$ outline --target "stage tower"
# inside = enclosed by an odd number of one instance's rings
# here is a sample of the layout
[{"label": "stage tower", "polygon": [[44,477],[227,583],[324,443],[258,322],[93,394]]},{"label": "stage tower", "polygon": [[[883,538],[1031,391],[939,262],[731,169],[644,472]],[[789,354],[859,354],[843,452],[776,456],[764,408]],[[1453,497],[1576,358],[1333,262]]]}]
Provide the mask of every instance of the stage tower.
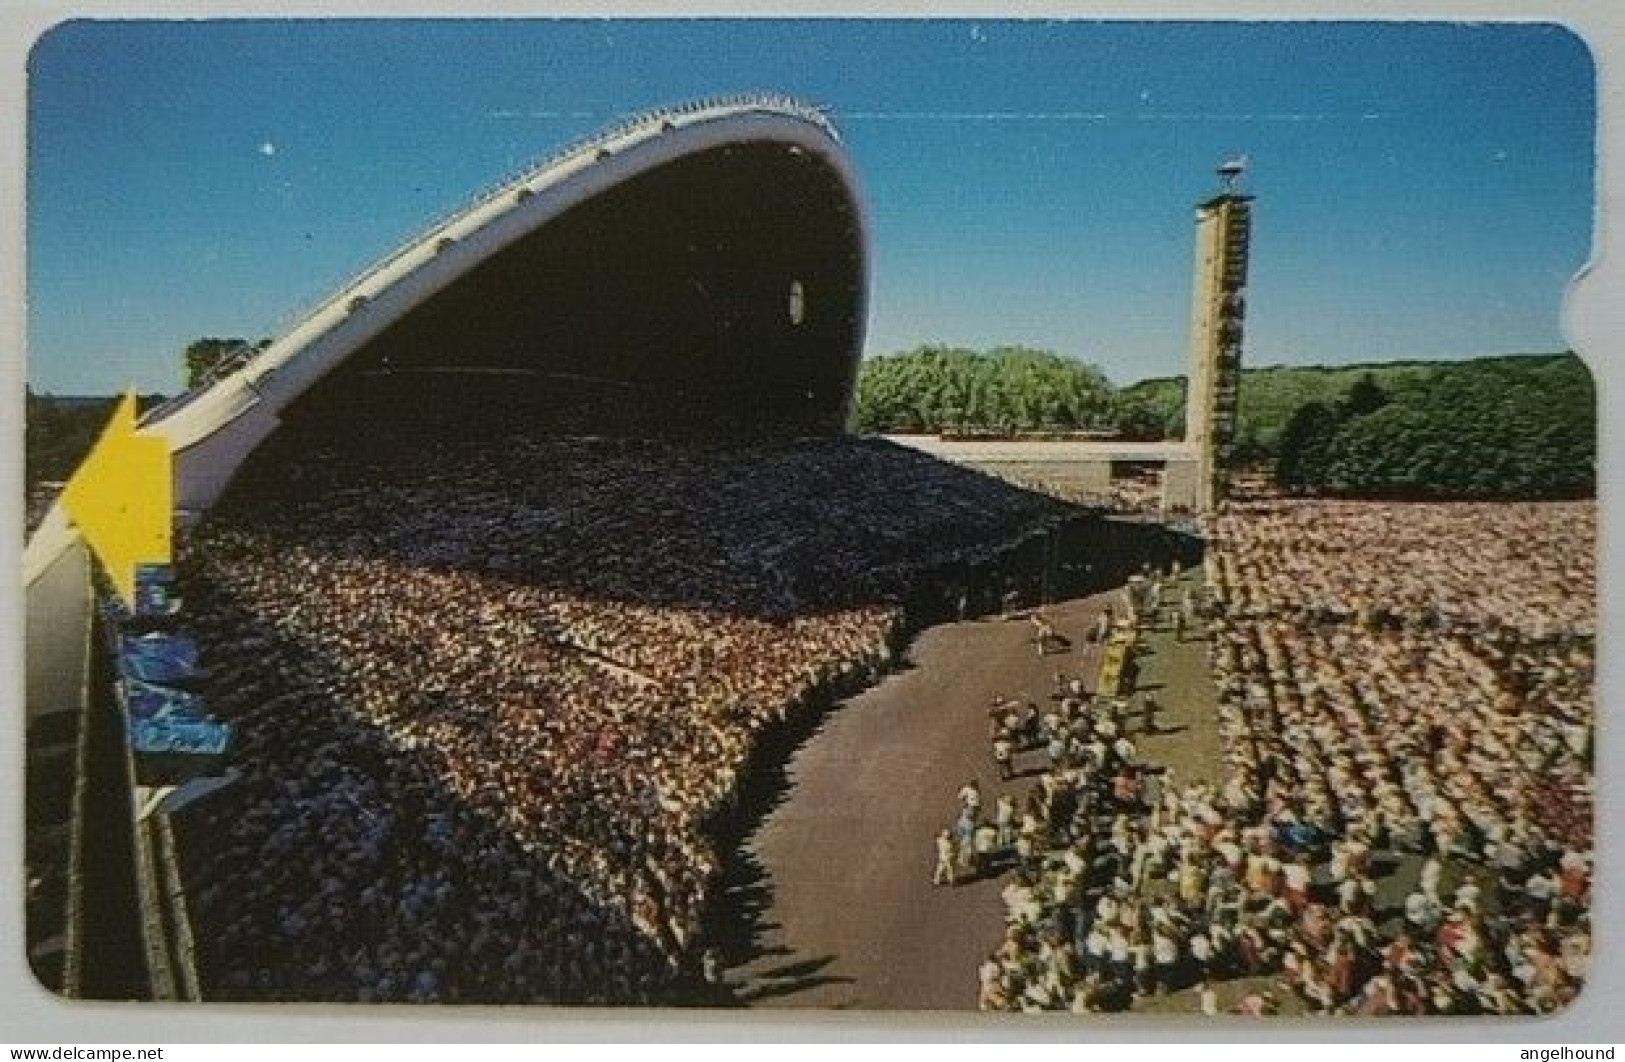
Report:
[{"label": "stage tower", "polygon": [[1199,204],[1196,211],[1196,239],[1190,358],[1186,404],[1185,439],[1196,461],[1197,510],[1211,512],[1226,495],[1237,430],[1237,405],[1240,379],[1253,197],[1240,191],[1248,160],[1243,156],[1229,159],[1216,170],[1222,182],[1221,193]]}]

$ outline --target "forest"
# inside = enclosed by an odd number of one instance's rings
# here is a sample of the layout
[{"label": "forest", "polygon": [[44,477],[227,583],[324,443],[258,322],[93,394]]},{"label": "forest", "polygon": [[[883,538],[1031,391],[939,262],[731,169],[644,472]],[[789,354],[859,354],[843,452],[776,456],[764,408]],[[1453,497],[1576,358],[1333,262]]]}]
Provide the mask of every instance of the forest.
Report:
[{"label": "forest", "polygon": [[1103,430],[1112,427],[1116,411],[1114,389],[1100,369],[1047,351],[1018,347],[1000,347],[984,352],[941,346],[923,346],[903,354],[865,360],[861,371],[853,427],[859,433],[929,433],[962,432],[995,433],[1071,430]]},{"label": "forest", "polygon": [[1290,490],[1338,496],[1420,498],[1560,498],[1589,496],[1596,490],[1596,400],[1593,382],[1585,366],[1572,356],[1546,359],[1491,359],[1439,366],[1435,373],[1385,386],[1366,375],[1335,402],[1310,401],[1298,407],[1280,432],[1274,466],[1278,485]]},{"label": "forest", "polygon": [[[1581,496],[1595,491],[1596,395],[1590,372],[1573,353],[1493,356],[1463,361],[1408,361],[1330,366],[1275,366],[1244,370],[1240,388],[1235,460],[1242,466],[1275,473],[1278,484],[1289,490],[1329,495],[1444,498]],[[1002,347],[984,352],[931,345],[863,363],[854,425],[859,432],[1012,434],[1079,431],[1137,440],[1179,439],[1184,417],[1184,377],[1156,378],[1118,388],[1097,368],[1049,351]]]}]

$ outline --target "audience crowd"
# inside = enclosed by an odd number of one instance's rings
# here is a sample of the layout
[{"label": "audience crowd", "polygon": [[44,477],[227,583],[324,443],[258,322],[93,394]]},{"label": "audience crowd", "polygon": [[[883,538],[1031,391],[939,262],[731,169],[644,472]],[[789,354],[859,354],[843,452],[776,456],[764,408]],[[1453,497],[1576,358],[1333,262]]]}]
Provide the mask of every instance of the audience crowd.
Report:
[{"label": "audience crowd", "polygon": [[1321,501],[1303,502],[1273,501],[1239,507],[1219,519],[1215,531],[1223,547],[1214,553],[1215,576],[1227,590],[1227,610],[1236,615],[1276,617],[1311,624],[1349,620],[1365,627],[1392,623],[1412,628],[1477,635],[1507,628],[1537,641],[1562,635],[1578,636],[1594,634],[1596,525],[1593,502],[1398,503]]},{"label": "audience crowd", "polygon": [[1005,895],[1007,935],[979,969],[980,1005],[987,1010],[1121,1010],[1151,995],[1189,989],[1188,1007],[1216,1014],[1224,981],[1229,1009],[1253,1015],[1288,1010],[1346,1014],[1551,1013],[1573,998],[1585,980],[1591,942],[1594,508],[1589,504],[1433,505],[1291,501],[1236,506],[1212,521],[1204,612],[1227,759],[1222,783],[1182,784],[1170,771],[1140,760],[1128,732],[1142,715],[1063,681],[1049,709],[994,706],[995,743],[1047,750],[1043,771],[1024,801],[961,798],[955,827],[938,837],[936,881],[954,881],[942,863],[967,872],[1014,863]]},{"label": "audience crowd", "polygon": [[1160,515],[1164,513],[1162,476],[1160,472],[1114,477],[1104,491],[1088,488],[1065,474],[1064,465],[1053,469],[1017,465],[1012,471],[1007,465],[991,464],[985,467],[990,474],[998,475],[1025,489],[1048,494],[1071,503],[1128,515]]},{"label": "audience crowd", "polygon": [[493,444],[368,439],[340,448],[271,447],[183,546],[183,590],[209,665],[210,710],[238,724],[237,783],[182,817],[182,841],[202,967],[212,998],[442,1002],[655,1002],[681,999],[716,966],[704,928],[720,865],[714,840],[763,731],[883,671],[907,623],[906,594],[928,573],[996,566],[1016,544],[1074,515],[1066,505],[884,443],[832,439],[756,446],[515,436]]}]

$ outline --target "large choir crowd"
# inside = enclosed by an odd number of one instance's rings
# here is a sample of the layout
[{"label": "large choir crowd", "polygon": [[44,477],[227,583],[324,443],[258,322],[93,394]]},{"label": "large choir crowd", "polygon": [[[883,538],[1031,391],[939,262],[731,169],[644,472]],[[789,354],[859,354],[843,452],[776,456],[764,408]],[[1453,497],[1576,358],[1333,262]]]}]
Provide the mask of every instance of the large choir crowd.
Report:
[{"label": "large choir crowd", "polygon": [[[707,932],[722,860],[716,841],[764,734],[888,669],[926,583],[949,614],[1012,594],[998,567],[1075,509],[881,442],[830,440],[759,444],[516,437],[460,443],[393,437],[269,448],[182,548],[183,590],[206,656],[210,708],[239,726],[235,784],[180,820],[202,968],[214,998],[444,1002],[663,1002],[690,998],[719,971]],[[1591,503],[1440,505],[1269,500],[1237,505],[1211,520],[1202,594],[1181,592],[1119,621],[1202,631],[1208,640],[1225,756],[1222,781],[1191,782],[1142,757],[1134,738],[1156,728],[1156,704],[1099,697],[1064,675],[1046,704],[995,703],[989,711],[990,748],[1002,780],[1038,765],[1021,799],[966,784],[937,846],[936,883],[1005,870],[1006,936],[979,969],[980,1005],[987,1010],[1118,1010],[1170,991],[1202,1010],[1379,1014],[1552,1012],[1581,989],[1590,953],[1595,513]]]},{"label": "large choir crowd", "polygon": [[651,1002],[680,998],[716,970],[704,929],[719,866],[713,827],[728,815],[753,749],[767,729],[886,668],[908,617],[904,601],[921,578],[997,565],[1016,543],[1074,514],[1062,504],[880,442],[832,440],[753,445],[511,437],[497,444],[367,438],[340,448],[270,448],[184,546],[180,567],[189,614],[204,645],[211,711],[238,724],[237,783],[182,817],[182,841],[202,967],[213,998],[449,1002]]},{"label": "large choir crowd", "polygon": [[[1004,890],[1008,933],[980,969],[980,1006],[993,1010],[1125,1010],[1149,995],[1191,988],[1191,1006],[1215,1014],[1223,981],[1242,987],[1224,1007],[1255,1015],[1286,1008],[1331,1014],[1549,1013],[1573,998],[1584,982],[1590,951],[1595,514],[1591,503],[1455,505],[1275,501],[1236,506],[1212,522],[1205,611],[1226,759],[1222,783],[1185,784],[1154,764],[1137,762],[1120,707],[1058,688],[1046,724],[1065,737],[1006,831],[997,811],[990,820],[993,857],[1013,854],[1016,873]],[[961,830],[974,839],[983,814],[963,810]]]}]

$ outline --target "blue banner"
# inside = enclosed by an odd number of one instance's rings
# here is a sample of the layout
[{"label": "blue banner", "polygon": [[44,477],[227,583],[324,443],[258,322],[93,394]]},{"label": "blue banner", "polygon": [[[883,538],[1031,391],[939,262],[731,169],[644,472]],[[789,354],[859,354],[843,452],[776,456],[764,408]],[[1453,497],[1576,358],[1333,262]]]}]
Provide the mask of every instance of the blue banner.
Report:
[{"label": "blue banner", "polygon": [[202,722],[207,720],[207,712],[202,698],[192,693],[146,682],[132,678],[125,678],[121,683],[127,712],[133,724],[138,721],[159,721]]},{"label": "blue banner", "polygon": [[212,721],[144,720],[130,723],[131,748],[138,754],[177,753],[199,755],[219,755],[225,751],[231,741],[232,729],[231,724]]},{"label": "blue banner", "polygon": [[153,632],[140,636],[126,636],[121,639],[120,671],[125,675],[147,683],[171,684],[200,678],[198,670],[199,650],[196,642],[189,636]]},{"label": "blue banner", "polygon": [[137,566],[135,577],[134,613],[139,616],[169,616],[177,612],[181,605],[175,589],[172,569],[167,565],[147,564]]}]

